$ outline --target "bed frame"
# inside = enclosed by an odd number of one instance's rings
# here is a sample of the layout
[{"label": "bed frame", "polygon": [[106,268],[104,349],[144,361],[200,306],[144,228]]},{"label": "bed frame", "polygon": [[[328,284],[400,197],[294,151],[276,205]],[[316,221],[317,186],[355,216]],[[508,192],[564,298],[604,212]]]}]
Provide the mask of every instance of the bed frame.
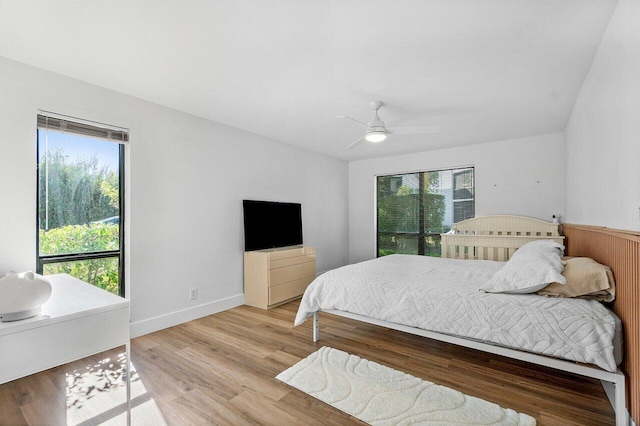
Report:
[{"label": "bed frame", "polygon": [[449,233],[441,235],[441,257],[446,258],[492,260],[507,261],[519,247],[528,242],[539,239],[551,239],[564,245],[564,237],[560,235],[559,225],[536,219],[521,216],[499,215],[494,215],[469,219],[455,224]]},{"label": "bed frame", "polygon": [[[564,236],[560,235],[559,225],[528,217],[503,215],[490,216],[474,218],[454,224],[452,231],[442,235],[442,257],[462,259],[477,259],[507,261],[518,248],[527,242],[539,239],[551,239],[564,244]],[[619,368],[616,372],[609,372],[598,367],[526,352],[467,339],[371,318],[338,310],[322,310],[324,312],[436,340],[482,351],[601,380],[616,414],[616,426],[627,426],[629,422],[629,415],[626,407],[625,376]],[[319,312],[314,312],[313,317],[313,342],[319,341]],[[625,339],[625,361],[630,352]],[[637,270],[638,261],[636,252],[635,265]],[[621,316],[625,329],[627,324]]]},{"label": "bed frame", "polygon": [[567,238],[566,251],[567,255],[590,257],[597,261],[610,267],[614,274],[616,285],[616,298],[613,304],[613,309],[623,323],[623,333],[624,349],[622,369],[626,373],[628,394],[627,406],[634,423],[640,426],[640,245],[640,232],[626,231],[594,226],[563,224],[562,231]]}]

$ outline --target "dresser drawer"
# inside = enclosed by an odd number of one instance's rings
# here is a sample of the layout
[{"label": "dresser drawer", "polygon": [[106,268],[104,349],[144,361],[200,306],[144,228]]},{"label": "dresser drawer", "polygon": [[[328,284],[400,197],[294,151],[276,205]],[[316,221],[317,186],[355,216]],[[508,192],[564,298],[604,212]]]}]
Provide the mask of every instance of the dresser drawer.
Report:
[{"label": "dresser drawer", "polygon": [[315,262],[315,254],[309,254],[307,255],[277,259],[270,259],[269,265],[269,269],[275,269],[289,266],[304,263],[311,262]]},{"label": "dresser drawer", "polygon": [[315,278],[315,262],[306,262],[281,268],[273,269],[269,271],[269,287],[280,285],[304,277],[310,277]]},{"label": "dresser drawer", "polygon": [[268,253],[269,257],[272,261],[275,260],[308,255],[315,255],[315,247],[304,246],[306,247],[302,247],[290,248],[279,250],[275,250]]},{"label": "dresser drawer", "polygon": [[307,287],[315,277],[312,276],[299,279],[279,285],[270,287],[269,290],[269,306],[295,297],[300,297],[304,292]]}]

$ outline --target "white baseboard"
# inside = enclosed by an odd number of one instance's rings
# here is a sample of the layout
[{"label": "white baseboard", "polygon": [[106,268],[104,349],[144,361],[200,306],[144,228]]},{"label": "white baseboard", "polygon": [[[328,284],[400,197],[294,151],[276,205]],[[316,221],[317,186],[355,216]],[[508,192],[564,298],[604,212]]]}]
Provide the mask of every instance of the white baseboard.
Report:
[{"label": "white baseboard", "polygon": [[137,337],[177,325],[243,305],[244,303],[244,294],[238,294],[227,298],[203,304],[197,306],[139,321],[130,324],[131,339]]}]

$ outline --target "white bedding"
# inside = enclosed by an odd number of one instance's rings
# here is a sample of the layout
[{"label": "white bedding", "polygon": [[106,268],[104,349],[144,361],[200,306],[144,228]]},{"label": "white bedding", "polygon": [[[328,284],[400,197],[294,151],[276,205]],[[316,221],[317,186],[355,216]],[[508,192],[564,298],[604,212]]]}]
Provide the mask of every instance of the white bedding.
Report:
[{"label": "white bedding", "polygon": [[614,348],[615,318],[600,302],[580,299],[550,298],[537,295],[503,294],[484,293],[479,290],[505,263],[496,261],[444,259],[413,255],[391,255],[342,267],[322,274],[309,285],[302,298],[295,320],[296,327],[318,310],[340,310],[394,323],[482,341],[531,352],[599,366],[608,371],[616,371]]}]

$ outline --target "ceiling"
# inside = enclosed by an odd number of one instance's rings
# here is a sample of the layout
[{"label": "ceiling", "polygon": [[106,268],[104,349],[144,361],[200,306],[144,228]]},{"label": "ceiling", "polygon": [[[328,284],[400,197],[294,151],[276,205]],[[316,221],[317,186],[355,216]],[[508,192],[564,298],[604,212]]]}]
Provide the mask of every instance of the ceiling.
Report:
[{"label": "ceiling", "polygon": [[[213,0],[136,0],[106,1],[78,0],[0,0],[0,56],[2,56],[314,151],[349,161],[559,132],[563,131],[616,3],[612,0]],[[362,135],[365,129],[351,121],[334,118],[343,114],[365,122],[371,118],[369,101],[383,100],[380,116],[388,127],[439,125],[443,131],[429,135],[391,135],[383,144],[363,144],[349,151],[345,148]]]}]

